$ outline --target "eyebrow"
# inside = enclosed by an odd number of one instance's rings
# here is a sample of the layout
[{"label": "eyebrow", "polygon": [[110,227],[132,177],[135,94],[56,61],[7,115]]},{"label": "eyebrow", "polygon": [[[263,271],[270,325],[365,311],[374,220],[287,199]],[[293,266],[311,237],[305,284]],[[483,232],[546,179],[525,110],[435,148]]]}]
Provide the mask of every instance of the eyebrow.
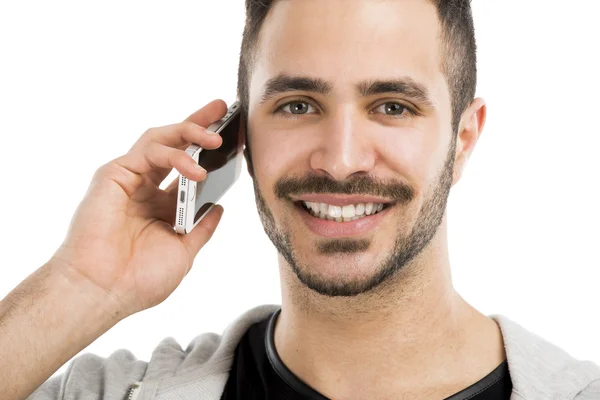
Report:
[{"label": "eyebrow", "polygon": [[[362,97],[391,93],[404,95],[422,106],[431,110],[435,110],[435,107],[430,97],[428,89],[422,84],[409,77],[402,77],[395,79],[361,81],[356,86],[358,94]],[[333,84],[320,78],[316,78],[305,76],[293,76],[285,74],[281,74],[266,81],[260,101],[261,105],[270,100],[279,94],[292,91],[302,91],[316,93],[323,95],[329,95],[333,88]]]},{"label": "eyebrow", "polygon": [[260,102],[261,105],[279,94],[291,91],[303,91],[317,93],[324,95],[329,94],[333,88],[332,84],[322,79],[302,76],[292,76],[284,74],[281,74],[268,80],[265,85]]},{"label": "eyebrow", "polygon": [[373,96],[371,95],[391,93],[404,95],[426,108],[431,110],[435,110],[435,107],[430,97],[428,89],[422,84],[415,81],[409,77],[403,77],[398,79],[388,80],[377,80],[361,82],[357,85],[357,89],[362,97]]}]

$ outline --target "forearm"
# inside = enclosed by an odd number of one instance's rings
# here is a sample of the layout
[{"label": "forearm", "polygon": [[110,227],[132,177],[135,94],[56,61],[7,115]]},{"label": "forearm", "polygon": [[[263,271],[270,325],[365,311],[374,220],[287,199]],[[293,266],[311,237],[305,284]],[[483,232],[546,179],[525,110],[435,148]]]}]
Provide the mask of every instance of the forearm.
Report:
[{"label": "forearm", "polygon": [[72,273],[51,261],[43,266],[28,277],[0,302],[0,391],[3,399],[24,399],[30,394],[71,358],[108,330],[124,317],[116,312],[115,302],[84,278]]}]

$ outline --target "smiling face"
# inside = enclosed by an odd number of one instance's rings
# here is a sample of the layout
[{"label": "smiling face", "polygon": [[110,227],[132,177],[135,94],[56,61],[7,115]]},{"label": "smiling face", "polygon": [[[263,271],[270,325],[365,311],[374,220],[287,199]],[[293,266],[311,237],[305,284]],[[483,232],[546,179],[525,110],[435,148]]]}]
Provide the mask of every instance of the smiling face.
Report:
[{"label": "smiling face", "polygon": [[258,210],[267,234],[302,283],[318,293],[330,296],[352,296],[373,289],[421,254],[436,232],[444,216],[448,194],[453,182],[455,136],[451,130],[451,107],[448,87],[440,68],[439,24],[436,7],[427,1],[287,0],[276,3],[262,26],[249,87],[248,138],[252,154],[253,177]]}]

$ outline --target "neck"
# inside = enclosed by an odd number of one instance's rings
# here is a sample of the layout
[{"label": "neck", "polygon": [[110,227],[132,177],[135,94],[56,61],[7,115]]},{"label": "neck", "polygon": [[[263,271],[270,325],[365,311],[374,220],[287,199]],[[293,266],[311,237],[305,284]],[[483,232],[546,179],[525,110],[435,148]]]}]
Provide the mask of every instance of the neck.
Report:
[{"label": "neck", "polygon": [[301,379],[323,394],[338,398],[362,398],[414,393],[420,386],[423,393],[431,394],[432,388],[441,388],[437,394],[452,394],[481,378],[496,367],[505,357],[499,329],[495,322],[478,312],[464,301],[452,286],[444,229],[440,228],[437,234],[418,258],[375,290],[353,297],[326,297],[313,292],[300,283],[284,260],[280,259],[282,286],[282,310],[275,327],[275,347],[284,364]]}]

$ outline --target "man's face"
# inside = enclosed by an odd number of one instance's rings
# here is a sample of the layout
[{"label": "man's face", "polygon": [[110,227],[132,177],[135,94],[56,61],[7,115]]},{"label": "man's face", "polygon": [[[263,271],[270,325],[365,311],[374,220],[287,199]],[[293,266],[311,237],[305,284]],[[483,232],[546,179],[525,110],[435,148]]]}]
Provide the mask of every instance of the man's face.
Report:
[{"label": "man's face", "polygon": [[331,296],[352,296],[374,288],[416,257],[431,240],[443,218],[452,181],[455,146],[451,129],[451,105],[446,81],[440,70],[439,28],[436,7],[427,1],[319,0],[290,0],[277,2],[261,29],[256,62],[251,76],[248,121],[248,138],[252,153],[255,192],[259,213],[267,234],[302,283],[316,292]]}]

